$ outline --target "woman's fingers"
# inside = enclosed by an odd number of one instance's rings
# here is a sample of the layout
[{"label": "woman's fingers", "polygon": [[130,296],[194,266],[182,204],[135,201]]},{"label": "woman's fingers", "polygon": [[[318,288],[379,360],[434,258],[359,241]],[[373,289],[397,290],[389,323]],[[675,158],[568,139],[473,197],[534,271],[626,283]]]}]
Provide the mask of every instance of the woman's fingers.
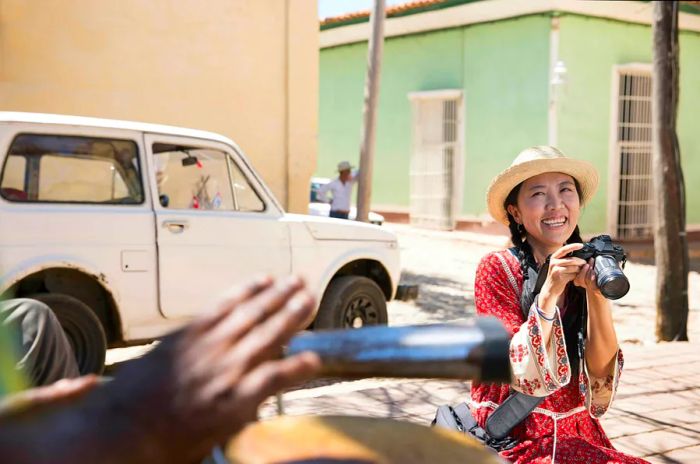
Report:
[{"label": "woman's fingers", "polygon": [[549,276],[558,294],[563,291],[566,284],[579,278],[583,264],[585,266],[585,261],[574,258],[567,258],[565,259],[555,259],[550,262]]},{"label": "woman's fingers", "polygon": [[574,243],[568,244],[563,246],[557,250],[553,254],[552,252],[551,258],[562,258],[572,252],[583,248],[583,243]]},{"label": "woman's fingers", "polygon": [[588,264],[584,264],[580,269],[580,270],[576,275],[574,280],[574,284],[578,286],[585,286],[587,281],[589,278],[589,272],[590,270]]},{"label": "woman's fingers", "polygon": [[591,281],[595,281],[596,277],[594,262],[594,258],[592,258],[588,260],[589,274],[588,276]]}]

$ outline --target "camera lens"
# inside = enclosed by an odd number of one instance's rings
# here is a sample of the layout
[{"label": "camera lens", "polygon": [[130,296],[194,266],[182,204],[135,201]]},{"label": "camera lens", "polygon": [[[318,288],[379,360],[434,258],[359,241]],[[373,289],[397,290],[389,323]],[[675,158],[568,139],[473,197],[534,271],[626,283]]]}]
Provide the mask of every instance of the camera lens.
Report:
[{"label": "camera lens", "polygon": [[619,299],[628,293],[630,287],[629,282],[615,259],[610,256],[600,255],[594,260],[594,265],[597,277],[597,284],[603,295],[607,298],[613,300]]}]

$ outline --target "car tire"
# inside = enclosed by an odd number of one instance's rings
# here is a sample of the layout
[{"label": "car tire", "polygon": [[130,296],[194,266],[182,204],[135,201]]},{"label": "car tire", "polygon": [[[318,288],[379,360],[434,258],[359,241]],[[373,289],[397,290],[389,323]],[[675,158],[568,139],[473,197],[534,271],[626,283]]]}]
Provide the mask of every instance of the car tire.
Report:
[{"label": "car tire", "polygon": [[357,328],[370,325],[384,325],[388,324],[388,318],[385,298],[383,292],[375,282],[368,278],[360,276],[342,276],[332,280],[326,290],[322,299],[314,326],[315,329],[326,329]]},{"label": "car tire", "polygon": [[54,293],[43,293],[30,296],[30,298],[43,302],[54,312],[68,339],[74,352],[79,370],[81,375],[92,374],[101,374],[104,368],[106,353],[106,336],[103,328],[98,318],[88,305],[69,295]]}]

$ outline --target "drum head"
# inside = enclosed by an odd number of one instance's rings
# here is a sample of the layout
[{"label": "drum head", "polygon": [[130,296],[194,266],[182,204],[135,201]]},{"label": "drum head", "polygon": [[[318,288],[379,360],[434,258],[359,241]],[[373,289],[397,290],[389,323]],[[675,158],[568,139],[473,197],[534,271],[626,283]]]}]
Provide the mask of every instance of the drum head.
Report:
[{"label": "drum head", "polygon": [[496,453],[487,449],[475,440],[460,433],[440,428],[432,428],[398,420],[349,416],[281,416],[271,420],[254,423],[248,426],[229,443],[226,454],[231,463],[243,464],[282,463],[288,464],[353,463],[399,463],[403,464],[424,463],[459,463],[490,464],[503,463]]}]

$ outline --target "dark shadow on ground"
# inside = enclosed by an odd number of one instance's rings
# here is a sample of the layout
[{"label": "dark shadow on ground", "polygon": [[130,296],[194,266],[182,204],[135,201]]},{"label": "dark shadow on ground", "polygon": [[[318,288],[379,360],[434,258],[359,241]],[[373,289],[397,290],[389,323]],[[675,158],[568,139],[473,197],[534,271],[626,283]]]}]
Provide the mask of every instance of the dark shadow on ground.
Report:
[{"label": "dark shadow on ground", "polygon": [[473,293],[473,285],[457,281],[449,278],[418,274],[408,271],[402,271],[401,278],[401,284],[418,284],[418,298],[412,302],[422,311],[425,311],[439,318],[441,322],[455,321],[474,316],[475,312]]},{"label": "dark shadow on ground", "polygon": [[[327,415],[350,415],[405,420],[424,425],[429,425],[434,416],[437,407],[448,402],[464,401],[469,397],[470,381],[455,380],[453,385],[458,392],[456,399],[453,392],[436,396],[435,382],[444,382],[446,381],[406,379],[406,382],[392,382],[391,386],[370,388],[343,393],[342,402],[330,395],[323,395],[313,398],[306,398],[291,400],[283,400],[285,413],[292,415],[313,413]],[[261,417],[267,417],[276,415],[276,407],[271,403],[267,403],[261,410]],[[431,388],[426,388],[429,384],[433,384]]]}]

